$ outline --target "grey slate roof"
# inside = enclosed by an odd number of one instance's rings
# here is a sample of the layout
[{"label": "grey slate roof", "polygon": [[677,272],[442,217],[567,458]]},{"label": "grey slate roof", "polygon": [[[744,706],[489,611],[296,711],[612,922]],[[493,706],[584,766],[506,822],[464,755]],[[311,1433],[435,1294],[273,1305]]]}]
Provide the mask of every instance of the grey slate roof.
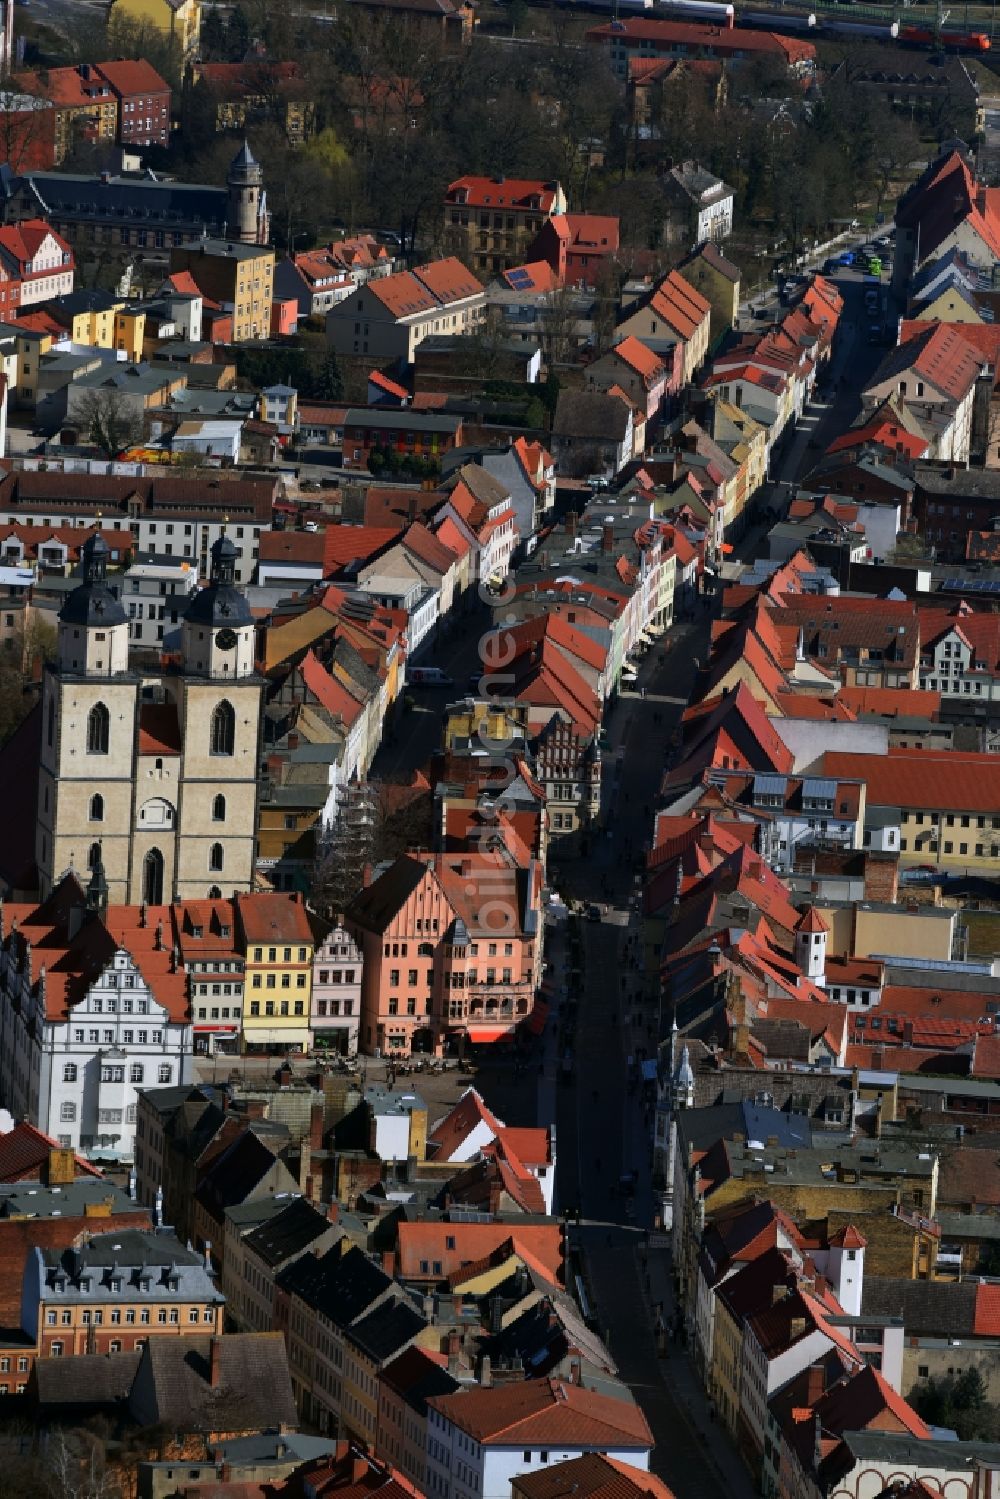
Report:
[{"label": "grey slate roof", "polygon": [[103,1407],[124,1406],[128,1399],[142,1355],[137,1352],[79,1356],[69,1358],[46,1358],[35,1361],[32,1379],[38,1403],[46,1412],[55,1415],[60,1411],[83,1407]]},{"label": "grey slate roof", "polygon": [[297,1260],[277,1276],[277,1284],[285,1291],[296,1294],[311,1307],[338,1327],[346,1327],[365,1314],[372,1305],[389,1291],[393,1284],[391,1278],[359,1249],[353,1248],[343,1255],[337,1245],[319,1259],[306,1255]]},{"label": "grey slate roof", "polygon": [[560,391],[553,424],[553,434],[558,437],[623,441],[628,431],[630,410],[619,398],[601,393],[584,391]]},{"label": "grey slate roof", "polygon": [[[294,1428],[298,1422],[282,1334],[270,1332],[228,1335],[214,1340],[207,1336],[151,1338],[144,1349],[129,1399],[129,1414],[143,1425],[162,1424],[180,1433],[205,1432],[257,1433],[276,1426]],[[219,1377],[214,1388],[211,1382],[212,1341],[218,1343]]]},{"label": "grey slate roof", "polygon": [[398,1300],[386,1300],[350,1328],[347,1337],[374,1362],[379,1365],[393,1358],[414,1340],[427,1326],[425,1319],[405,1302]]},{"label": "grey slate roof", "polygon": [[862,1309],[863,1316],[902,1316],[906,1332],[913,1335],[952,1337],[970,1337],[973,1333],[977,1288],[977,1281],[953,1282],[912,1281],[893,1277],[875,1277],[866,1275],[864,1279]]},{"label": "grey slate roof", "polygon": [[9,197],[22,190],[36,199],[48,217],[56,219],[120,220],[123,226],[138,222],[148,225],[168,226],[173,230],[225,229],[228,209],[228,193],[225,187],[162,181],[151,174],[116,176],[105,179],[99,175],[33,172],[20,177],[8,175],[4,184]]},{"label": "grey slate roof", "polygon": [[245,1239],[246,1245],[271,1267],[278,1266],[304,1251],[330,1227],[328,1220],[305,1198],[299,1197],[286,1203],[283,1210],[249,1233]]}]

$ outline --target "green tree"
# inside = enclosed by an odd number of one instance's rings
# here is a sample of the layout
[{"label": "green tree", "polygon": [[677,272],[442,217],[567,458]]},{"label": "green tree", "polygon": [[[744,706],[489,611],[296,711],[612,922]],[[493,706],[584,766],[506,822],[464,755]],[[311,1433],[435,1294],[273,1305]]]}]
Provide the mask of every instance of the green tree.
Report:
[{"label": "green tree", "polygon": [[961,1441],[996,1442],[1000,1437],[1000,1407],[987,1401],[987,1386],[978,1368],[971,1366],[959,1374],[930,1378],[916,1386],[910,1397],[910,1404],[927,1423],[955,1431]]},{"label": "green tree", "polygon": [[312,393],[316,398],[335,402],[344,399],[344,385],[343,374],[335,351],[330,349],[320,363]]}]

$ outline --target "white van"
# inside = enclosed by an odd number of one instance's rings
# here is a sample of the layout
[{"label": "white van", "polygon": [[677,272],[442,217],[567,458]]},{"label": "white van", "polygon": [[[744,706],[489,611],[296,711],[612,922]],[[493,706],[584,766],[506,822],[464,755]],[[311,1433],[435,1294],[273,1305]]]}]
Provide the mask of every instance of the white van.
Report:
[{"label": "white van", "polygon": [[439,687],[454,687],[454,679],[440,668],[432,666],[423,667],[411,667],[407,675],[409,683],[414,686]]}]

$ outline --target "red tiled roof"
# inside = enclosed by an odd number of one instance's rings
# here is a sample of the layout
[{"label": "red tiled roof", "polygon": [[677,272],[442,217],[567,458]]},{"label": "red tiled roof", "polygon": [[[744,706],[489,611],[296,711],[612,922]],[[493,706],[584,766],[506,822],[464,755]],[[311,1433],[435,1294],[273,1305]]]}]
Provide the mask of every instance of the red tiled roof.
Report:
[{"label": "red tiled roof", "polygon": [[827,751],[823,757],[821,773],[839,779],[857,779],[866,782],[868,805],[994,814],[1000,805],[1000,764],[997,756],[986,753],[926,750],[920,751],[891,748],[883,755],[868,755]]},{"label": "red tiled roof", "polygon": [[172,704],[144,703],[140,709],[139,740],[139,755],[178,756],[182,753],[182,742],[176,707]]},{"label": "red tiled roof", "polygon": [[341,719],[347,727],[351,726],[362,711],[362,705],[338,678],[325,669],[311,648],[305,655],[299,668],[303,683],[319,704],[336,719]]},{"label": "red tiled roof", "polygon": [[294,530],[264,531],[259,536],[259,558],[261,562],[281,562],[311,564],[322,570],[325,545],[325,528],[317,531],[298,531]]},{"label": "red tiled roof", "polygon": [[550,1470],[543,1469],[520,1475],[517,1480],[518,1493],[526,1499],[566,1499],[570,1494],[575,1499],[674,1499],[673,1493],[662,1480],[647,1472],[603,1453],[587,1452],[578,1457],[559,1462]]},{"label": "red tiled roof", "polygon": [[800,918],[795,927],[796,932],[815,934],[828,933],[830,929],[815,907],[811,906]]},{"label": "red tiled roof", "polygon": [[976,1336],[991,1337],[1000,1336],[1000,1285],[980,1281],[976,1289],[974,1320],[973,1330]]},{"label": "red tiled roof", "polygon": [[324,534],[324,551],[323,558],[324,576],[330,576],[348,566],[370,561],[386,550],[398,540],[405,524],[401,519],[399,525],[361,526],[343,524],[328,526]]},{"label": "red tiled roof", "polygon": [[[0,1134],[0,1183],[9,1184],[29,1179],[38,1179],[48,1162],[50,1151],[59,1147],[57,1141],[26,1121],[19,1121],[10,1131]],[[102,1171],[80,1156],[74,1155],[74,1175],[100,1177]]]},{"label": "red tiled roof", "polygon": [[656,354],[633,335],[628,335],[609,352],[628,365],[632,370],[641,375],[648,388],[666,375],[666,367]]},{"label": "red tiled roof", "polygon": [[754,31],[736,26],[724,27],[695,23],[628,17],[622,20],[592,28],[586,33],[587,39],[623,41],[627,44],[648,42],[669,47],[684,43],[695,55],[703,51],[714,51],[722,55],[756,53],[780,53],[790,67],[793,63],[816,60],[816,48],[810,43],[764,31]]},{"label": "red tiled roof", "polygon": [[[562,1227],[557,1223],[533,1224],[489,1223],[401,1221],[397,1229],[399,1257],[398,1272],[402,1280],[427,1278],[429,1272],[421,1271],[421,1262],[441,1264],[440,1278],[445,1279],[469,1262],[479,1261],[510,1242],[513,1254],[530,1256],[544,1268],[546,1279],[557,1285],[563,1278]],[[454,1238],[455,1248],[449,1250],[445,1241]]]},{"label": "red tiled roof", "polygon": [[140,58],[98,63],[94,65],[96,71],[107,80],[116,94],[126,99],[135,95],[170,95],[170,86],[145,59]]},{"label": "red tiled roof", "polygon": [[433,1159],[443,1161],[450,1161],[463,1143],[479,1125],[485,1125],[494,1137],[503,1129],[502,1122],[491,1112],[478,1092],[474,1087],[469,1087],[446,1116],[435,1125],[427,1140],[428,1147],[433,1149]]},{"label": "red tiled roof", "polygon": [[500,273],[500,279],[510,290],[521,291],[548,292],[556,289],[560,282],[553,267],[545,260],[529,262],[522,266],[509,269]]},{"label": "red tiled roof", "polygon": [[593,1448],[649,1450],[654,1440],[643,1412],[637,1405],[552,1378],[501,1384],[484,1389],[471,1389],[456,1396],[432,1397],[429,1404],[458,1428],[483,1445],[534,1447],[577,1445]]},{"label": "red tiled roof", "polygon": [[236,895],[237,910],[245,941],[252,944],[280,943],[305,944],[311,949],[313,938],[307,911],[303,901],[290,894],[263,892],[250,895]]},{"label": "red tiled roof", "polygon": [[549,213],[555,201],[557,184],[539,179],[524,179],[467,175],[449,183],[444,200],[449,203],[459,203],[474,207],[510,208],[528,210],[537,207],[541,212]]},{"label": "red tiled roof", "polygon": [[863,1249],[867,1247],[867,1241],[851,1223],[840,1228],[829,1240],[830,1246],[848,1249]]},{"label": "red tiled roof", "polygon": [[837,701],[849,708],[857,717],[876,716],[888,717],[907,716],[923,717],[935,721],[940,717],[941,693],[928,690],[843,686],[837,689]]}]

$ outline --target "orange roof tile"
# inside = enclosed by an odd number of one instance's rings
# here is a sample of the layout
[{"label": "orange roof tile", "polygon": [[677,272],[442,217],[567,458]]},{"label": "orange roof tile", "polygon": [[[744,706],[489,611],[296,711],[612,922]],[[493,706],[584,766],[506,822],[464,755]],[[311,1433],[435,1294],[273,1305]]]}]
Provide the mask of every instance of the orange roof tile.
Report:
[{"label": "orange roof tile", "polygon": [[484,1389],[470,1389],[457,1396],[433,1396],[428,1403],[457,1427],[483,1445],[534,1447],[578,1445],[594,1448],[649,1450],[653,1442],[652,1434],[640,1406],[551,1378],[500,1384]]}]

